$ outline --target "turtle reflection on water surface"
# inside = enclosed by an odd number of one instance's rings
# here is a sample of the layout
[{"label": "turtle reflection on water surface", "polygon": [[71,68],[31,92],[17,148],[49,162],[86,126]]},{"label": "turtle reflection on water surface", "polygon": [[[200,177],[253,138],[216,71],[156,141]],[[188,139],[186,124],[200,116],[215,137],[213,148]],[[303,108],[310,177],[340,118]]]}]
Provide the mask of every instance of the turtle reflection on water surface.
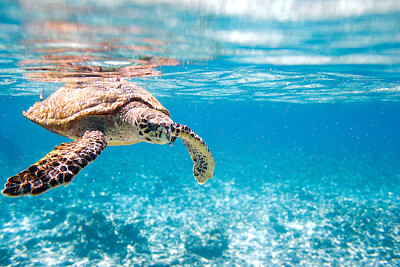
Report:
[{"label": "turtle reflection on water surface", "polygon": [[61,144],[39,161],[20,173],[9,178],[2,193],[8,196],[15,197],[29,194],[38,195],[52,188],[62,184],[67,185],[86,166],[97,158],[107,145],[128,145],[143,142],[159,144],[173,144],[176,138],[180,138],[188,150],[194,163],[193,174],[197,181],[202,184],[212,177],[215,166],[215,162],[208,147],[202,139],[187,126],[173,122],[167,109],[163,107],[155,97],[141,87],[127,81],[118,79],[109,79],[111,80],[86,83],[68,83],[59,89],[45,100],[34,104],[27,112],[23,112],[25,117],[51,131],[74,140],[73,142]]}]

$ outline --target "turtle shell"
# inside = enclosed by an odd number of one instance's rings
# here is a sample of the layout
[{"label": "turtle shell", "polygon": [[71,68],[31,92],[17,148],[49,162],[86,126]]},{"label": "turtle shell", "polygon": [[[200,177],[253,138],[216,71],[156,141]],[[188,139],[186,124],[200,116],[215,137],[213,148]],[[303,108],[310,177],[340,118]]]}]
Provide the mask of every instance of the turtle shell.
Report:
[{"label": "turtle shell", "polygon": [[134,84],[124,80],[116,79],[111,79],[107,81],[99,81],[88,83],[67,83],[42,102],[35,103],[27,112],[23,112],[24,116],[36,123],[49,126],[62,125],[76,120],[86,116],[95,115],[107,115],[114,114],[119,111],[121,107],[133,101],[139,101],[154,109],[162,112],[169,116],[168,110],[162,106],[158,100],[146,90]]}]

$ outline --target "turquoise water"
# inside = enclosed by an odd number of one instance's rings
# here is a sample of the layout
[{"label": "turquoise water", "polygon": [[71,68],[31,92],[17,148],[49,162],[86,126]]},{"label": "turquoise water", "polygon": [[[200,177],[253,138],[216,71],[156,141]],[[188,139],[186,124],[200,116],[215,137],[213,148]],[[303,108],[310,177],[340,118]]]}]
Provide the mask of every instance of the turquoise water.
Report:
[{"label": "turquoise water", "polygon": [[24,118],[21,112],[70,81],[89,81],[110,77],[123,77],[150,91],[169,110],[174,121],[189,126],[206,141],[216,161],[214,177],[204,185],[199,185],[192,176],[192,162],[182,142],[178,140],[173,147],[145,144],[107,148],[94,162],[81,171],[69,186],[56,188],[36,197],[0,198],[0,266],[400,266],[400,80],[400,4],[395,1],[203,1],[55,1],[4,1],[0,4],[0,182],[30,166],[67,139],[50,132]]}]

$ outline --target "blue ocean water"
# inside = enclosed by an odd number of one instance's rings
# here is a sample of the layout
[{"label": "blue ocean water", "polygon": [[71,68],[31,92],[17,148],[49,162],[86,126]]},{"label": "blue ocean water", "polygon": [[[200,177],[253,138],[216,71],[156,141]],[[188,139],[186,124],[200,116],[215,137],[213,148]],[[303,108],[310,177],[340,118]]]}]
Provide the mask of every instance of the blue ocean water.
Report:
[{"label": "blue ocean water", "polygon": [[216,161],[214,177],[204,185],[199,185],[192,176],[192,162],[184,145],[178,140],[173,147],[147,144],[109,147],[91,164],[81,171],[67,187],[59,187],[36,197],[0,198],[0,266],[398,266],[400,262],[400,103],[400,4],[396,1],[272,1],[207,1],[163,0],[133,1],[56,1],[2,0],[0,5],[0,178],[2,183],[40,159],[59,144],[70,140],[52,133],[24,118],[21,112],[70,81],[90,81],[111,77],[124,78],[147,89],[169,110],[173,121],[188,125],[206,141]]}]

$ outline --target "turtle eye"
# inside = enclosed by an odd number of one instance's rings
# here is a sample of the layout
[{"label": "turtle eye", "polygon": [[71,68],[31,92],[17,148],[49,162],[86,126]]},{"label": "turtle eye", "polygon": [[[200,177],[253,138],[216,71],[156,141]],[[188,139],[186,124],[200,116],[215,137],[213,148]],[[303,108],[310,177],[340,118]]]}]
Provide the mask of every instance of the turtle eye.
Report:
[{"label": "turtle eye", "polygon": [[151,131],[155,131],[157,130],[159,126],[158,123],[154,123],[153,121],[149,121],[147,124],[147,128]]}]

